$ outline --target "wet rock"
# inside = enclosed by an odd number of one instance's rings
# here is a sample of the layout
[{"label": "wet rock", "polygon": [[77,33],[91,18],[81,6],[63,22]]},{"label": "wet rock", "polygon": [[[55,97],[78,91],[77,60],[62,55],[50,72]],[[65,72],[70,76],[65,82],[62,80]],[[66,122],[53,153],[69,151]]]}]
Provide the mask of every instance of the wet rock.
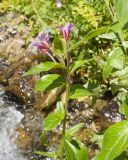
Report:
[{"label": "wet rock", "polygon": [[21,149],[25,151],[23,152],[26,152],[30,157],[34,151],[40,149],[40,151],[43,146],[42,146],[40,138],[39,138],[42,132],[42,126],[43,128],[42,122],[43,114],[38,113],[33,110],[34,109],[31,109],[27,110],[24,114],[24,118],[22,120],[22,126],[17,126],[17,129],[16,130],[18,134],[17,138],[16,143],[19,147]]},{"label": "wet rock", "polygon": [[16,128],[17,136],[17,138],[15,142],[17,144],[18,148],[20,148],[22,150],[26,150],[28,148],[30,141],[30,135],[27,134],[29,133],[25,133],[27,132],[23,129],[25,128],[23,128],[19,126],[19,127]]},{"label": "wet rock", "polygon": [[59,95],[63,92],[64,88],[62,87],[58,87],[60,88],[56,88],[53,90],[44,95],[40,94],[41,95],[36,98],[36,102],[34,107],[35,109],[40,111],[47,107],[48,108],[52,106],[56,101]]},{"label": "wet rock", "polygon": [[23,73],[33,64],[34,66],[33,57],[30,57],[30,59],[26,57],[23,59],[19,63],[15,63],[9,68],[6,67],[5,69],[7,70],[3,76],[1,76],[3,82],[7,84],[6,91],[6,93],[10,92],[9,93],[16,96],[17,97],[19,97],[24,104],[29,104],[34,102],[34,94],[33,89],[38,78],[38,77],[34,75],[25,77],[23,77]]},{"label": "wet rock", "polygon": [[36,78],[35,79],[33,75],[33,77],[23,78],[19,76],[20,77],[16,77],[12,76],[14,77],[9,81],[9,85],[6,90],[6,92],[8,92],[16,96],[17,97],[19,97],[22,103],[25,104],[30,104],[34,103],[35,100],[34,95],[33,89],[35,84]]},{"label": "wet rock", "polygon": [[95,103],[94,107],[99,113],[108,103],[109,102],[101,99],[98,99],[96,102],[96,105]]},{"label": "wet rock", "polygon": [[103,128],[104,129],[108,128],[109,126],[117,122],[119,122],[124,119],[125,119],[125,116],[123,114],[119,113],[119,107],[117,103],[113,101],[112,101],[109,103],[101,110],[100,115],[100,119],[101,125]]},{"label": "wet rock", "polygon": [[23,47],[25,43],[24,41],[20,39],[15,39],[11,38],[9,39],[5,42],[0,44],[0,47],[4,49],[2,50],[1,48],[0,55],[5,57],[8,61],[10,63],[18,62],[19,60],[25,56],[25,49]]}]

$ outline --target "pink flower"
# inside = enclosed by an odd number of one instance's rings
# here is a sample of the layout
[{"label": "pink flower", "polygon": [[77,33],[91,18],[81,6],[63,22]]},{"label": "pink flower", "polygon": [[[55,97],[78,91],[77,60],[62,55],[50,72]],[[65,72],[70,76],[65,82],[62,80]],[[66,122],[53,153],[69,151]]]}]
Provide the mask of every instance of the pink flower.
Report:
[{"label": "pink flower", "polygon": [[62,33],[63,33],[66,43],[68,43],[69,35],[70,31],[74,28],[74,25],[69,23],[64,26],[60,26],[59,28]]},{"label": "pink flower", "polygon": [[40,33],[37,37],[37,41],[33,42],[32,45],[37,47],[37,49],[41,51],[43,53],[48,53],[48,51],[50,47],[50,36],[48,34],[44,33]]},{"label": "pink flower", "polygon": [[59,8],[61,8],[62,4],[61,0],[56,0],[56,6]]}]

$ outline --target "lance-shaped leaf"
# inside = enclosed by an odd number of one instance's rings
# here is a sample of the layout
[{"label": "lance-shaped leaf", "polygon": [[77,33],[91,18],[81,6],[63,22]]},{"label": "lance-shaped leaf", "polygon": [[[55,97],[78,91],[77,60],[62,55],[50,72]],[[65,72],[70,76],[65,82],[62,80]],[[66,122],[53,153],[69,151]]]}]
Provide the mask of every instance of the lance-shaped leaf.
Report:
[{"label": "lance-shaped leaf", "polygon": [[111,32],[112,33],[103,34],[97,37],[110,40],[114,40],[117,39],[117,35],[116,37],[115,33]]},{"label": "lance-shaped leaf", "polygon": [[104,28],[100,28],[91,32],[84,37],[86,38],[84,38],[70,48],[69,47],[69,51],[71,51],[77,48],[84,43],[93,38],[103,33],[108,31],[109,29],[109,27],[102,27]]},{"label": "lance-shaped leaf", "polygon": [[48,91],[53,89],[59,87],[65,83],[65,79],[61,76],[56,74],[49,74],[47,75],[46,75],[39,79],[36,84],[35,89],[37,91]]},{"label": "lance-shaped leaf", "polygon": [[63,115],[64,115],[65,111],[64,106],[62,101],[58,101],[57,104],[56,108],[57,106],[57,112]]},{"label": "lance-shaped leaf", "polygon": [[66,136],[75,136],[73,135],[77,132],[83,127],[84,123],[80,123],[70,128],[66,131]]},{"label": "lance-shaped leaf", "polygon": [[111,73],[113,68],[110,64],[109,62],[106,62],[103,67],[103,72],[102,76],[103,74],[103,79],[107,79],[110,74]]},{"label": "lance-shaped leaf", "polygon": [[77,98],[82,97],[93,95],[93,93],[89,92],[85,87],[79,84],[74,84],[76,85],[71,86],[71,94],[70,98],[73,99]]},{"label": "lance-shaped leaf", "polygon": [[64,146],[67,159],[68,160],[76,160],[75,151],[76,151],[74,146],[69,142],[66,140],[64,142]]},{"label": "lance-shaped leaf", "polygon": [[58,102],[57,104],[57,108],[54,112],[49,114],[44,120],[44,130],[47,131],[54,129],[57,125],[59,125],[64,117],[65,113],[63,104],[61,103],[63,102]]},{"label": "lance-shaped leaf", "polygon": [[70,73],[72,73],[78,68],[83,65],[88,61],[85,60],[78,60],[80,61],[76,61],[71,64],[69,70]]},{"label": "lance-shaped leaf", "polygon": [[109,128],[107,130],[104,135],[104,138],[103,139],[101,152],[96,156],[94,160],[113,160],[121,154],[128,146],[128,121],[124,120],[124,121],[119,122],[115,124]]},{"label": "lance-shaped leaf", "polygon": [[44,62],[38,65],[37,65],[25,73],[24,76],[25,76],[38,73],[45,71],[48,71],[55,68],[64,68],[64,65],[56,62],[51,62],[47,61],[49,62]]},{"label": "lance-shaped leaf", "polygon": [[39,151],[35,152],[35,153],[43,156],[52,158],[56,158],[58,156],[53,152],[46,152]]},{"label": "lance-shaped leaf", "polygon": [[88,157],[86,149],[83,143],[77,140],[77,141],[73,139],[74,143],[74,146],[73,144],[66,140],[64,140],[64,146],[67,159],[68,160],[88,160]]}]

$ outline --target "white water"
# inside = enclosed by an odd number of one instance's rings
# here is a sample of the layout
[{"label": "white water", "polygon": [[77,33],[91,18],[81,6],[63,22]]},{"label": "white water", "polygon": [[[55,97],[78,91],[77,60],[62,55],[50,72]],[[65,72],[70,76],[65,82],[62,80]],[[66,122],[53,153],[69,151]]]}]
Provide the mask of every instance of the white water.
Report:
[{"label": "white water", "polygon": [[0,160],[27,160],[23,155],[21,151],[19,150],[14,142],[15,142],[17,136],[16,127],[21,121],[21,120],[24,116],[20,112],[16,110],[14,106],[6,106],[2,100],[1,96],[0,99]]}]

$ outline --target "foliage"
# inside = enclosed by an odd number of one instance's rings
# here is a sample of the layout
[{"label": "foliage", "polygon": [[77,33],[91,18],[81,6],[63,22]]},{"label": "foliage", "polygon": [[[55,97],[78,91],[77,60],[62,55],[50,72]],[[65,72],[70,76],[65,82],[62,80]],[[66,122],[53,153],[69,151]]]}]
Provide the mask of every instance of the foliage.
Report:
[{"label": "foliage", "polygon": [[[51,0],[50,1],[42,0],[37,1],[33,0],[32,2],[23,0],[16,1],[12,0],[11,3],[11,9],[15,10],[24,14],[33,20],[33,27],[38,26],[38,31],[43,30],[45,34],[51,35],[51,44],[48,44],[45,37],[40,44],[37,41],[37,49],[51,58],[51,62],[44,62],[36,66],[25,73],[25,76],[32,74],[38,74],[41,72],[46,73],[37,82],[35,88],[36,91],[48,91],[54,89],[54,88],[63,86],[66,91],[66,99],[64,105],[64,107],[60,101],[60,107],[56,109],[46,117],[43,124],[46,133],[60,125],[62,132],[62,137],[58,145],[58,149],[55,153],[37,152],[39,154],[51,157],[55,157],[61,160],[63,159],[78,160],[88,159],[88,157],[86,149],[82,142],[75,138],[75,133],[82,127],[82,123],[67,129],[66,125],[68,104],[70,99],[75,99],[81,97],[90,96],[96,99],[104,97],[104,93],[109,90],[113,94],[115,99],[118,103],[120,108],[120,112],[124,114],[128,119],[128,104],[127,100],[128,90],[127,92],[128,84],[128,61],[127,63],[128,55],[128,29],[127,25],[128,21],[128,0],[108,0],[92,1],[94,0],[86,1],[80,0],[79,2],[76,0],[62,0],[62,8],[57,8],[55,1]],[[102,143],[101,152],[93,159],[98,160],[114,160],[115,158],[119,159],[128,146],[127,134],[128,130],[128,122],[126,120],[113,125],[107,129],[104,134]],[[75,24],[73,31],[70,24],[63,25],[68,22]],[[58,25],[64,36],[60,35],[57,29]],[[59,69],[59,72],[52,73],[54,69]],[[70,80],[74,78],[74,82]],[[69,36],[69,33],[72,30]]]},{"label": "foliage", "polygon": [[100,154],[97,156],[96,156],[95,160],[103,160],[101,159],[108,160],[112,160],[117,157],[117,156],[121,154],[120,153],[128,147],[128,121],[124,121],[120,122],[112,126],[108,129],[106,131],[104,135],[104,136],[102,144],[102,148]]}]

